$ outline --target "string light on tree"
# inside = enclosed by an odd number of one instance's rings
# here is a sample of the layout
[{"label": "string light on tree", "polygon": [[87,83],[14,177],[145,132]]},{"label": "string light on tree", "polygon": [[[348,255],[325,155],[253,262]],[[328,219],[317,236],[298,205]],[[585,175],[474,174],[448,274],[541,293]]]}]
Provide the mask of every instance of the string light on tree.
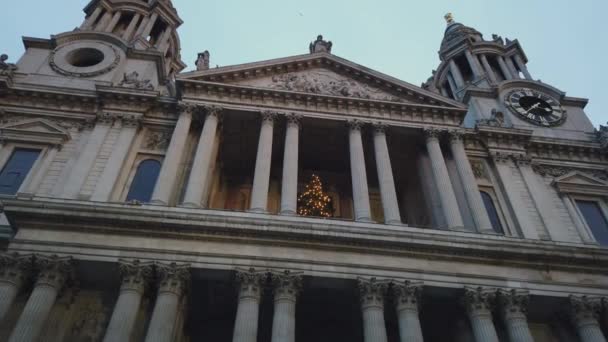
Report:
[{"label": "string light on tree", "polygon": [[333,216],[334,209],[331,197],[324,192],[322,183],[320,179],[317,175],[313,174],[310,181],[306,186],[305,190],[298,197],[298,214],[302,216],[331,217]]}]

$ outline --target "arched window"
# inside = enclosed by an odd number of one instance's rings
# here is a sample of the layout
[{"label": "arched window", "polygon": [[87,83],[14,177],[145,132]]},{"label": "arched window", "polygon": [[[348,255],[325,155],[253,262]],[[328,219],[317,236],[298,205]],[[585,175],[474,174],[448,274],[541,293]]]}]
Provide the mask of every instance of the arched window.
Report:
[{"label": "arched window", "polygon": [[484,191],[480,191],[481,196],[485,207],[491,222],[493,230],[500,234],[504,234],[504,233],[500,219],[492,197],[488,193]]},{"label": "arched window", "polygon": [[152,159],[148,159],[141,162],[138,167],[135,175],[132,181],[126,201],[136,200],[144,203],[149,202],[160,172],[161,164],[159,161]]}]

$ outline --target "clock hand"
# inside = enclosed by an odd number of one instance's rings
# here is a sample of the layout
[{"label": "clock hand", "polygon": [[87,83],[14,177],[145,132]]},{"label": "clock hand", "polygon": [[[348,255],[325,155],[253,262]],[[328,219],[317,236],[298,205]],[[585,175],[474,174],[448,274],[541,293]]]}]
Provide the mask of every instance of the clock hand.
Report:
[{"label": "clock hand", "polygon": [[524,112],[527,114],[529,114],[530,111],[537,108],[540,104],[540,102],[537,102]]}]

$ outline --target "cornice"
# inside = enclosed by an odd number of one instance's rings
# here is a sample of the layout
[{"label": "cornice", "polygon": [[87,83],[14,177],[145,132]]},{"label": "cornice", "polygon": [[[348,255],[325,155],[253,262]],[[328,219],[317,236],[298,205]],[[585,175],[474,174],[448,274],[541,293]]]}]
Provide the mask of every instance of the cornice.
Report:
[{"label": "cornice", "polygon": [[164,238],[213,240],[286,246],[353,251],[378,254],[400,255],[491,264],[507,264],[540,269],[559,269],[572,271],[608,274],[608,250],[598,247],[496,236],[488,236],[474,233],[454,232],[406,227],[397,228],[378,224],[368,224],[344,221],[334,221],[300,218],[286,218],[279,216],[245,213],[232,213],[210,210],[195,210],[149,206],[131,206],[124,204],[107,204],[103,205],[86,202],[35,199],[27,200],[3,198],[5,212],[16,229],[23,227],[58,230],[79,231],[134,236],[160,237]]}]

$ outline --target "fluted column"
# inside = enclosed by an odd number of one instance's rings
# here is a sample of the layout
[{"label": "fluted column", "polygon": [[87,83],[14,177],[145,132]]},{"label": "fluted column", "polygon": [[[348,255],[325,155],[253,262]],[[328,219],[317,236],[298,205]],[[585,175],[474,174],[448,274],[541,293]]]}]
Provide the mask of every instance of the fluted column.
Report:
[{"label": "fluted column", "polygon": [[570,313],[572,321],[575,327],[581,342],[607,342],[600,328],[598,320],[601,307],[601,300],[598,298],[590,298],[586,296],[578,296],[570,295]]},{"label": "fluted column", "polygon": [[296,215],[297,211],[297,198],[298,176],[299,141],[300,120],[300,116],[295,114],[289,114],[287,117],[287,127],[286,132],[284,153],[282,181],[281,202],[281,208],[280,213],[283,215]]},{"label": "fluted column", "polygon": [[250,210],[256,212],[267,212],[268,195],[270,179],[272,152],[274,121],[277,115],[275,112],[262,112],[262,121],[257,152],[251,200]]},{"label": "fluted column", "polygon": [[524,75],[525,78],[529,80],[532,80],[532,77],[528,70],[526,65],[523,60],[519,54],[518,54],[514,56],[515,60],[515,62]]},{"label": "fluted column", "polygon": [[514,77],[508,67],[503,57],[501,56],[497,56],[497,60],[500,68],[506,79],[507,80],[513,79]]},{"label": "fluted column", "polygon": [[374,278],[368,279],[360,279],[358,281],[363,319],[364,342],[387,342],[387,336],[384,315],[384,300],[388,287],[388,282],[384,281],[379,281]]},{"label": "fluted column", "polygon": [[455,85],[458,89],[462,88],[465,84],[465,82],[461,72],[459,68],[456,64],[453,59],[449,59],[451,60],[448,62],[451,75],[452,75],[454,82],[455,80]]},{"label": "fluted column", "polygon": [[207,114],[202,131],[200,136],[195,154],[193,163],[186,189],[183,206],[196,208],[203,207],[207,207],[208,201],[208,193],[211,174],[212,158],[220,118],[221,108],[213,106],[205,107]]},{"label": "fluted column", "polygon": [[274,292],[274,310],[272,328],[272,335],[271,342],[295,342],[296,314],[296,303],[297,297],[302,287],[302,275],[296,274],[287,271],[280,273],[274,272],[270,274]]},{"label": "fluted column", "polygon": [[463,220],[459,208],[458,204],[443,155],[439,141],[440,131],[435,129],[425,129],[426,141],[427,150],[430,158],[434,181],[438,189],[440,189],[439,194],[443,212],[449,229],[456,230],[462,230],[464,226]]},{"label": "fluted column", "polygon": [[142,296],[149,284],[152,273],[152,263],[142,263],[138,260],[130,262],[128,261],[120,261],[119,265],[122,281],[119,296],[114,308],[103,342],[126,341],[130,341],[133,329],[140,307]]},{"label": "fluted column", "polygon": [[34,288],[25,306],[9,339],[9,342],[31,342],[37,340],[46,322],[60,290],[61,290],[70,276],[72,271],[72,262],[71,258],[60,258],[56,256],[49,257],[37,257],[35,261],[35,265],[39,272]]},{"label": "fluted column", "polygon": [[402,342],[423,342],[423,338],[419,315],[419,306],[423,283],[413,283],[409,281],[406,281],[402,283],[394,283],[391,288],[393,292],[398,319],[400,340]]},{"label": "fluted column", "polygon": [[496,289],[485,289],[480,287],[476,288],[466,288],[465,289],[465,307],[470,320],[474,336],[476,342],[499,342],[492,318],[492,308],[494,304],[496,293]]},{"label": "fluted column", "polygon": [[508,334],[510,342],[534,342],[534,341],[529,328],[526,315],[529,301],[529,295],[528,291],[511,289],[512,290],[500,290],[498,293],[501,315]]},{"label": "fluted column", "polygon": [[401,219],[397,197],[394,179],[386,137],[385,131],[387,126],[379,123],[374,125],[374,140],[375,156],[382,203],[384,213],[385,223],[390,224],[401,224]]},{"label": "fluted column", "polygon": [[483,76],[484,73],[475,55],[472,54],[470,50],[465,50],[465,56],[468,62],[475,77],[475,78],[479,78]]},{"label": "fluted column", "polygon": [[176,183],[178,170],[181,168],[181,163],[186,142],[190,128],[193,114],[197,110],[196,106],[188,104],[183,104],[178,107],[181,112],[173,132],[171,140],[165,156],[151,200],[151,203],[162,205],[168,205]]},{"label": "fluted column", "polygon": [[485,54],[480,54],[480,60],[481,58],[482,65],[486,72],[489,78],[492,83],[498,83],[498,79],[494,71],[489,63]]},{"label": "fluted column", "polygon": [[11,308],[18,293],[24,282],[32,271],[32,257],[28,255],[21,256],[16,253],[12,254],[4,254],[0,255],[0,324]]},{"label": "fluted column", "polygon": [[258,272],[253,269],[248,270],[237,270],[236,275],[237,281],[239,285],[239,294],[237,311],[232,342],[256,342],[257,338],[259,311],[259,306],[264,284],[268,274],[264,272]]},{"label": "fluted column", "polygon": [[159,264],[156,265],[157,275],[159,279],[159,287],[154,308],[146,336],[145,342],[173,342],[180,302],[189,285],[190,279],[190,269],[189,265],[178,265],[173,263],[169,265]]},{"label": "fluted column", "polygon": [[363,145],[361,133],[363,123],[354,119],[353,121],[349,121],[349,142],[350,158],[351,176],[354,210],[355,221],[371,222],[371,211],[365,162]]},{"label": "fluted column", "polygon": [[450,144],[452,153],[456,166],[464,191],[475,224],[479,232],[484,233],[495,234],[485,206],[481,197],[479,189],[463,144],[462,133],[457,131],[452,131],[450,134]]}]

